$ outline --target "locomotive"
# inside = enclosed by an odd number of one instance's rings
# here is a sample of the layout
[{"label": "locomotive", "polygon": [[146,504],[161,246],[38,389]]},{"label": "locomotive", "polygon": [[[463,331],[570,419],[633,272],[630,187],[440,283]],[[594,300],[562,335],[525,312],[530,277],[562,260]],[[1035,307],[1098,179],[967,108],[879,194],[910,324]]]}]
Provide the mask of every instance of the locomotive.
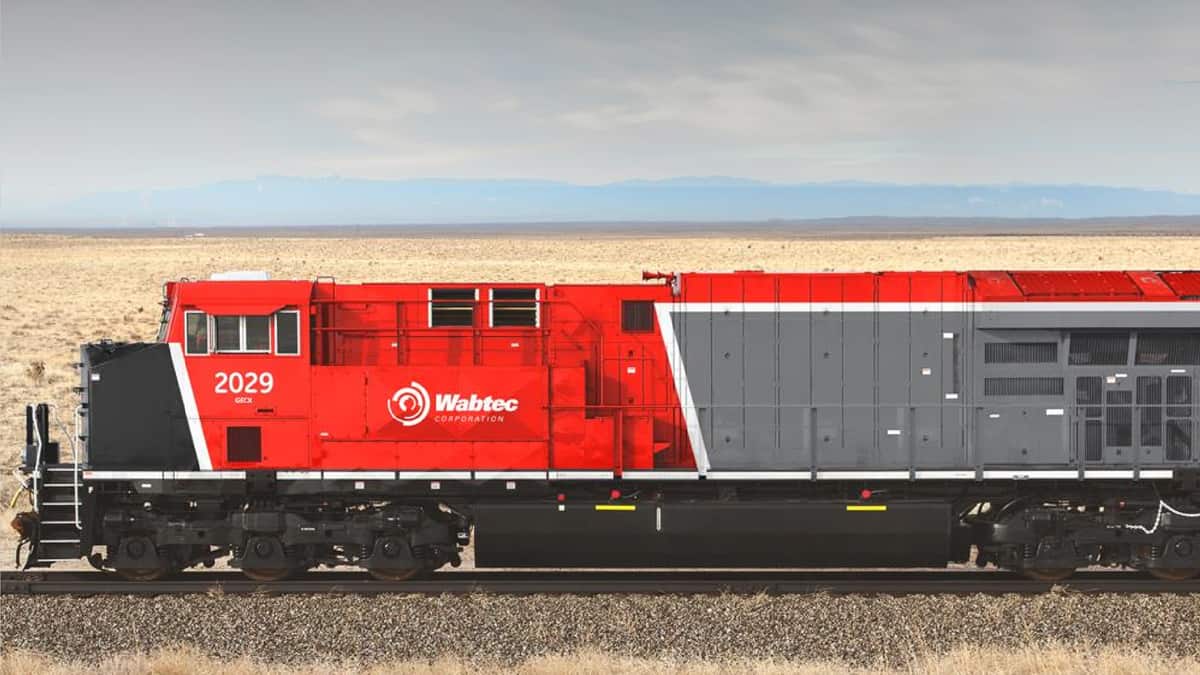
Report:
[{"label": "locomotive", "polygon": [[772,273],[744,271],[725,273],[645,273],[641,284],[393,283],[275,280],[260,272],[165,283],[160,331],[155,342],[93,342],[82,346],[69,461],[49,433],[56,413],[46,404],[28,407],[23,471],[34,509],[14,520],[27,550],[26,567],[82,558],[130,579],[150,579],[224,559],[253,579],[274,580],[320,566],[358,566],[380,579],[401,580],[459,563],[463,547],[473,543],[476,567],[940,567],[969,560],[1053,581],[1089,565],[1134,568],[1171,580],[1200,574],[1200,464],[1197,369],[1200,365],[1200,271]]}]

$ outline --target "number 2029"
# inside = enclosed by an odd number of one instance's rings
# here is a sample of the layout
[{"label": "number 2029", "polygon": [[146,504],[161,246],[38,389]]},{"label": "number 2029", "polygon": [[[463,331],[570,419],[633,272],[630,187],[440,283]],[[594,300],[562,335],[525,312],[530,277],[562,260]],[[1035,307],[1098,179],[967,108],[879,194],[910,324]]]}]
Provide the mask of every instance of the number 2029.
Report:
[{"label": "number 2029", "polygon": [[266,394],[271,392],[274,386],[274,378],[272,372],[247,372],[243,373],[239,372],[226,373],[222,371],[215,374],[216,380],[214,392],[219,394],[228,393],[236,394],[245,393],[259,393]]}]

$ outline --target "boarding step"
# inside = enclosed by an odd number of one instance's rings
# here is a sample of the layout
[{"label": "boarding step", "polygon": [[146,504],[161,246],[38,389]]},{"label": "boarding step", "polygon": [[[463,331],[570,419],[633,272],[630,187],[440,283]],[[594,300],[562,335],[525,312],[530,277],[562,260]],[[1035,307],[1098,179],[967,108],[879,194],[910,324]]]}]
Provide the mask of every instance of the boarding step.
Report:
[{"label": "boarding step", "polygon": [[79,540],[52,539],[39,541],[37,548],[37,559],[42,562],[47,562],[69,560],[77,560],[81,558]]},{"label": "boarding step", "polygon": [[46,464],[41,467],[42,472],[59,474],[66,473],[76,473],[78,468],[73,464]]},{"label": "boarding step", "polygon": [[41,503],[72,502],[76,501],[79,491],[79,487],[73,485],[49,484],[44,484],[39,487],[38,499]]},{"label": "boarding step", "polygon": [[74,464],[51,464],[42,466],[38,480],[39,500],[44,503],[60,501],[74,501],[82,485],[80,472]]},{"label": "boarding step", "polygon": [[74,502],[63,504],[42,504],[38,511],[39,519],[43,525],[52,523],[56,524],[61,523],[69,523],[73,525],[76,524],[77,510]]},{"label": "boarding step", "polygon": [[69,521],[65,520],[40,520],[39,525],[42,539],[54,538],[55,535],[59,538],[78,538],[78,530],[74,520]]}]

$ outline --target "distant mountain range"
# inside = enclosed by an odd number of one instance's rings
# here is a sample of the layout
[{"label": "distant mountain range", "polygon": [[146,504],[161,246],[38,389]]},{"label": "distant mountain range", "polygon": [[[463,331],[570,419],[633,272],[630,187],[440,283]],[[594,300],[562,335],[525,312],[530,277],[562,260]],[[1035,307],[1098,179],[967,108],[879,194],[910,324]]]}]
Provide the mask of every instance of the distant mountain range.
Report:
[{"label": "distant mountain range", "polygon": [[341,178],[264,177],[173,189],[100,193],[37,212],[0,214],[0,223],[10,226],[68,226],[75,227],[348,225],[654,221],[665,222],[737,222],[875,216],[949,218],[1080,218],[1200,214],[1200,194],[1085,185],[908,185],[853,182],[778,184],[728,177],[685,177],[662,180],[633,180],[601,185],[582,185],[542,180],[453,180],[449,179],[373,180]]}]

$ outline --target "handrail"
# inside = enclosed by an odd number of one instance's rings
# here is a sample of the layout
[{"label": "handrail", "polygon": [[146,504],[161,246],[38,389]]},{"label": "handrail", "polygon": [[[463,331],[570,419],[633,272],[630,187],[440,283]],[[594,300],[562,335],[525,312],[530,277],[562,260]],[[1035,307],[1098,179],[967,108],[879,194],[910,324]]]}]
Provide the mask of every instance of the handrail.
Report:
[{"label": "handrail", "polygon": [[[79,493],[80,483],[78,446],[76,442],[78,435],[78,427],[79,417],[82,410],[82,405],[76,407],[73,421],[74,429],[73,433],[68,431],[60,416],[57,404],[49,403],[44,405],[51,411],[62,432],[68,437],[71,446],[73,470],[72,476],[74,523],[77,530],[82,530]],[[44,446],[36,412],[32,419],[37,447],[34,469],[32,491],[35,510],[40,513],[39,486],[43,481],[42,470],[42,457]]]},{"label": "handrail", "polygon": [[73,471],[72,481],[74,488],[74,495],[75,525],[76,529],[82,531],[82,523],[80,513],[80,506],[81,502],[79,491],[81,479],[80,472],[80,448],[83,439],[79,436],[80,422],[84,405],[80,404],[75,407],[73,417],[72,441]]},{"label": "handrail", "polygon": [[38,423],[38,415],[35,407],[35,411],[32,417],[33,430],[37,446],[33,476],[33,502],[35,511],[40,512],[39,490],[41,461],[43,448],[42,437]]}]

